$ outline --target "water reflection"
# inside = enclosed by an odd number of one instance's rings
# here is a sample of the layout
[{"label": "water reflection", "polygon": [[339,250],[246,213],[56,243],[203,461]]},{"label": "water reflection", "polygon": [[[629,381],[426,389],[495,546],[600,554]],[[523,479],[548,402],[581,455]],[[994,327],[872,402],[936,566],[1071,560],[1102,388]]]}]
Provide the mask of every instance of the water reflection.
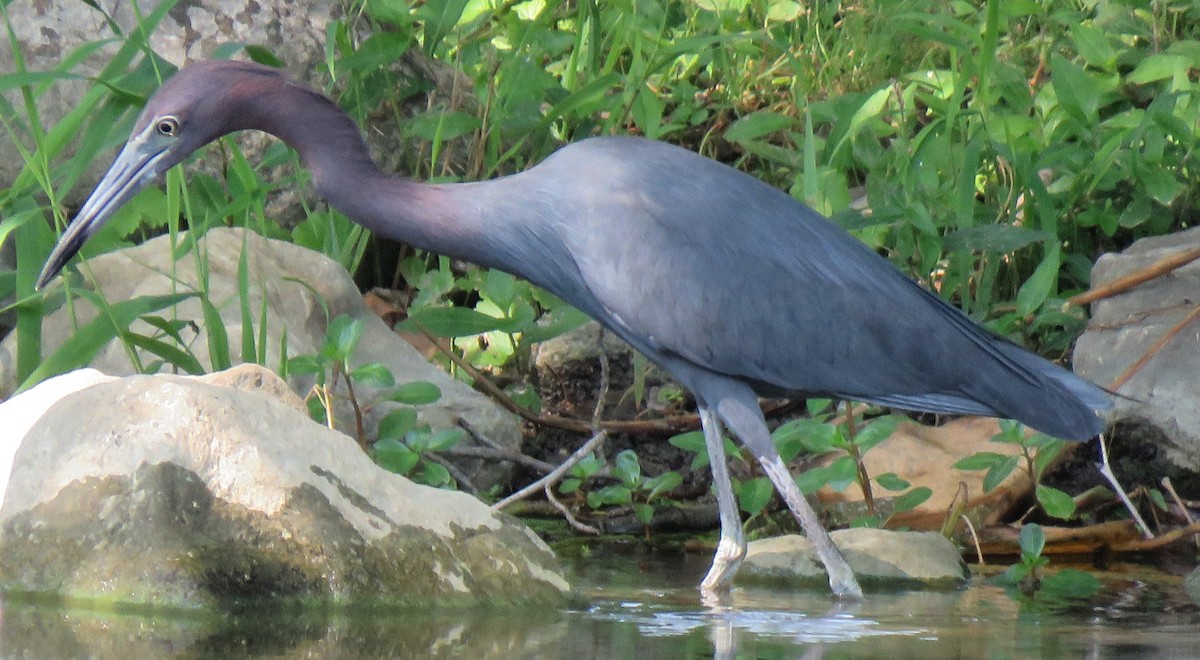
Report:
[{"label": "water reflection", "polygon": [[352,615],[329,613],[254,615],[230,621],[163,617],[55,608],[9,601],[3,604],[0,656],[39,658],[76,657],[130,657],[423,658],[659,658],[980,657],[1192,657],[1196,650],[1195,633],[1200,617],[1165,587],[1136,583],[1109,590],[1108,599],[1066,607],[1031,607],[986,584],[948,593],[871,594],[862,604],[836,605],[826,593],[739,588],[724,602],[703,606],[695,587],[707,567],[707,557],[609,556],[574,561],[571,567],[584,604],[575,609],[545,611],[531,608],[457,612],[416,612]]}]

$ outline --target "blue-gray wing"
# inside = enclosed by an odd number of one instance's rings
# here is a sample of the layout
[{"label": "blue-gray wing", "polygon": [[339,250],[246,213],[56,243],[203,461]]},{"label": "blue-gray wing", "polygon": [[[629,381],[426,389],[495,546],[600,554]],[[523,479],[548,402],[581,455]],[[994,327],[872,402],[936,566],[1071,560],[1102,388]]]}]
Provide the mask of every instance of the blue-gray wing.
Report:
[{"label": "blue-gray wing", "polygon": [[[929,411],[993,414],[1021,418],[1010,409],[1050,380],[1071,391],[1068,398],[1086,395],[1092,408],[1108,402],[1100,390],[986,331],[905,276],[845,231],[784,193],[738,171],[674,146],[632,138],[601,138],[581,142],[557,153],[540,168],[556,180],[543,183],[559,224],[553,232],[574,261],[577,281],[549,288],[606,323],[653,359],[681,359],[707,370],[749,382],[762,394],[822,394]],[[1017,397],[1013,405],[993,401],[999,389],[1003,398]]]}]

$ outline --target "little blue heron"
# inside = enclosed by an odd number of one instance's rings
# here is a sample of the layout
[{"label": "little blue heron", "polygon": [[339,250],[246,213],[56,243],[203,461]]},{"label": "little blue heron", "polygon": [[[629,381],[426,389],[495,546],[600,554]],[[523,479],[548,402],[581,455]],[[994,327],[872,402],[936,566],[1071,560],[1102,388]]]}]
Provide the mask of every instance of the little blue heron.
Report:
[{"label": "little blue heron", "polygon": [[332,206],[373,232],[428,250],[516,274],[549,291],[594,318],[668,372],[695,395],[717,494],[722,532],[712,565],[700,587],[706,594],[726,589],[747,551],[721,440],[725,426],[752,452],[816,548],[836,596],[862,597],[857,579],[790,476],[775,447],[757,397],[840,397],[909,410],[1012,418],[1056,437],[1083,440],[1104,430],[1099,412],[1112,407],[1106,391],[982,328],[817,212],[754,177],[676,146],[634,137],[596,137],[566,146],[528,171],[490,181],[439,185],[409,181],[378,170],[356,125],[335,103],[269,67],[232,61],[205,61],[182,68],[149,100],[124,148],[62,236],[37,281],[43,287],[111,215],[145,185],[207,143],[234,131],[253,129],[274,135],[298,151],[318,193]]}]

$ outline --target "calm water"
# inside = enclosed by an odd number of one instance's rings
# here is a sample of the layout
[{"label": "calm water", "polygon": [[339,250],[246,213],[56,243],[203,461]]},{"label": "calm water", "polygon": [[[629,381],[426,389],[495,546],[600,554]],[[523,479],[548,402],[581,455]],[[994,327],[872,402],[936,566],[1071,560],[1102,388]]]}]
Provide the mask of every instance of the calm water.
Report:
[{"label": "calm water", "polygon": [[1114,580],[1092,602],[1052,606],[1015,600],[1000,589],[981,583],[954,593],[871,594],[862,605],[836,607],[825,594],[737,588],[728,607],[701,608],[694,588],[708,565],[703,557],[610,556],[572,563],[573,580],[585,598],[578,608],[545,612],[528,609],[444,614],[416,613],[362,618],[275,616],[247,620],[219,629],[194,621],[5,604],[0,632],[0,655],[6,658],[109,657],[136,660],[162,657],[411,658],[753,658],[888,657],[892,658],[1165,657],[1200,657],[1200,616],[1175,586],[1154,586],[1134,580]]}]

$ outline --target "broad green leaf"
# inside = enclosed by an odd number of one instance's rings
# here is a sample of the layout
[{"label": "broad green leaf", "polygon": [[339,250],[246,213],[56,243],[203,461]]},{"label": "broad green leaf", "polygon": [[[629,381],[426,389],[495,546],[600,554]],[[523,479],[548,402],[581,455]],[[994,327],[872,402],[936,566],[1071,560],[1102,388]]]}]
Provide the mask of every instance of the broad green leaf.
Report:
[{"label": "broad green leaf", "polygon": [[360,319],[354,319],[342,313],[330,323],[326,331],[325,340],[322,352],[328,357],[342,363],[347,362],[354,351],[365,327],[365,323]]},{"label": "broad green leaf", "polygon": [[652,521],[654,510],[651,505],[643,503],[634,503],[632,506],[635,515],[643,525],[649,525]]},{"label": "broad green leaf", "polygon": [[587,496],[587,502],[589,506],[594,509],[607,505],[627,505],[632,503],[632,492],[628,487],[617,484],[613,484],[591,492]]},{"label": "broad green leaf", "polygon": [[1019,535],[1019,544],[1023,554],[1030,557],[1040,557],[1044,548],[1045,540],[1044,533],[1041,527],[1034,523],[1028,523],[1023,526]]},{"label": "broad green leaf", "polygon": [[1050,57],[1051,82],[1059,105],[1074,119],[1082,125],[1089,126],[1095,124],[1098,118],[1097,113],[1100,103],[1100,83],[1096,78],[1074,63],[1056,53]]},{"label": "broad green leaf", "polygon": [[459,337],[477,335],[495,330],[500,327],[502,320],[483,314],[472,309],[457,307],[428,307],[411,313],[407,320],[401,323],[401,327],[412,326],[423,328],[434,335],[444,337]]},{"label": "broad green leaf", "polygon": [[1047,514],[1053,517],[1065,520],[1071,519],[1074,515],[1076,508],[1073,498],[1065,492],[1049,486],[1038,485],[1036,489],[1036,497],[1039,503]]},{"label": "broad green leaf", "polygon": [[736,120],[725,132],[725,138],[731,142],[742,143],[750,142],[779,131],[787,129],[795,124],[797,120],[792,117],[769,111],[757,111]]},{"label": "broad green leaf", "polygon": [[979,470],[990,469],[998,464],[1004,463],[1011,459],[1009,455],[1001,454],[993,452],[978,452],[959,460],[953,464],[953,468],[961,470]]},{"label": "broad green leaf", "polygon": [[640,482],[641,468],[637,455],[633,450],[626,449],[618,453],[614,459],[613,470],[613,475],[627,486],[632,488],[637,486]]},{"label": "broad green leaf", "polygon": [[419,455],[411,450],[396,439],[389,438],[375,443],[373,447],[374,456],[376,463],[385,469],[400,475],[406,475],[415,467],[419,460]]},{"label": "broad green leaf", "polygon": [[461,442],[465,437],[465,431],[460,428],[448,428],[436,431],[429,435],[429,438],[426,444],[426,451],[444,451],[451,448]]},{"label": "broad green leaf", "polygon": [[1145,84],[1162,80],[1172,79],[1179,75],[1186,79],[1188,70],[1191,66],[1187,59],[1179,54],[1159,54],[1151,54],[1142,59],[1131,73],[1126,76],[1127,81],[1136,84]]},{"label": "broad green leaf", "polygon": [[873,479],[882,487],[891,491],[899,491],[907,489],[911,486],[910,482],[900,477],[894,473],[890,472],[878,475]]},{"label": "broad green leaf", "polygon": [[756,477],[740,484],[736,491],[739,508],[749,515],[756,515],[769,503],[774,491],[773,485],[767,477]]},{"label": "broad green leaf", "polygon": [[398,408],[383,416],[378,425],[378,434],[380,441],[387,440],[399,441],[416,426],[418,416],[416,411],[410,408]]},{"label": "broad green leaf", "polygon": [[984,492],[989,492],[998,486],[1016,469],[1019,464],[1020,457],[1015,456],[1008,456],[1005,460],[994,465],[990,468],[985,475],[983,484]]},{"label": "broad green leaf", "polygon": [[667,471],[655,477],[646,479],[642,487],[648,490],[646,497],[648,501],[652,500],[664,493],[668,493],[683,484],[683,478],[679,473],[674,471]]},{"label": "broad green leaf", "polygon": [[1017,294],[1017,314],[1024,316],[1029,315],[1036,311],[1056,289],[1061,265],[1061,251],[1056,243],[1032,274],[1020,288]]},{"label": "broad green leaf", "polygon": [[893,501],[894,510],[898,513],[912,510],[919,506],[929,499],[933,493],[932,489],[925,487],[916,487],[897,497]]},{"label": "broad green leaf", "polygon": [[384,365],[379,363],[371,363],[357,367],[352,370],[349,375],[354,382],[363,386],[377,388],[383,388],[392,387],[395,383],[391,370]]},{"label": "broad green leaf", "polygon": [[399,386],[388,395],[388,400],[394,401],[411,405],[425,405],[438,401],[441,397],[441,390],[437,385],[424,381],[413,381]]},{"label": "broad green leaf", "polygon": [[1088,24],[1078,23],[1070,27],[1070,35],[1075,44],[1080,56],[1092,66],[1109,71],[1115,68],[1117,57],[1117,52],[1109,42],[1107,33],[1100,29]]},{"label": "broad green leaf", "polygon": [[894,433],[899,420],[894,416],[889,415],[875,420],[859,430],[853,441],[855,445],[859,447],[860,451],[864,452],[884,441]]}]

